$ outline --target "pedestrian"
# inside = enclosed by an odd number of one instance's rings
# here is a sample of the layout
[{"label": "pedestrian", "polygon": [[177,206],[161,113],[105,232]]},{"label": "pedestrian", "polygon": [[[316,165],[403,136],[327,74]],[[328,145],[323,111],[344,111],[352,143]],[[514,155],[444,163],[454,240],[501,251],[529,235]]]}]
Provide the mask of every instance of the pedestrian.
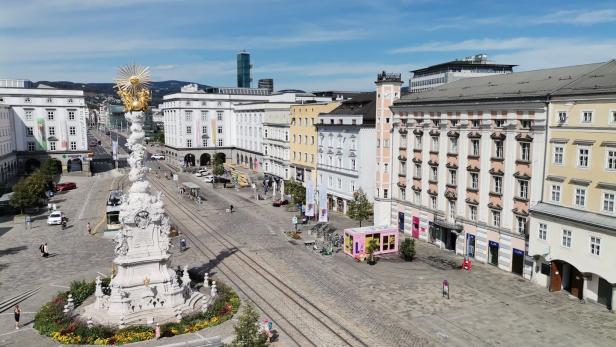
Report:
[{"label": "pedestrian", "polygon": [[43,257],[47,257],[46,258],[49,256],[49,252],[47,243],[44,243],[43,248]]},{"label": "pedestrian", "polygon": [[52,210],[55,211],[56,211],[57,207],[55,203],[53,204],[52,205]]},{"label": "pedestrian", "polygon": [[88,222],[86,226],[86,229],[89,235],[90,234],[91,236],[92,232],[92,229],[90,223]]},{"label": "pedestrian", "polygon": [[16,330],[20,329],[20,318],[21,310],[18,304],[16,304],[14,308],[15,330],[16,328]]},{"label": "pedestrian", "polygon": [[32,221],[31,216],[27,215],[25,218],[26,229],[31,229],[31,227]]},{"label": "pedestrian", "polygon": [[235,207],[231,204],[229,209],[230,213],[232,213],[234,208]]},{"label": "pedestrian", "polygon": [[48,212],[49,213],[53,212],[52,211],[52,204],[50,203],[47,204]]}]

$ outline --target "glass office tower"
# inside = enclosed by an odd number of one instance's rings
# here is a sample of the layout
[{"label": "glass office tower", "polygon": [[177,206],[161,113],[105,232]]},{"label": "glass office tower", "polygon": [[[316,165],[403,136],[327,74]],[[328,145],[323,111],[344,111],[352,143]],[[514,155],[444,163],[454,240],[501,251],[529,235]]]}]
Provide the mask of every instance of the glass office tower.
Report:
[{"label": "glass office tower", "polygon": [[247,51],[243,51],[237,54],[237,87],[242,88],[251,88],[251,72],[250,55]]}]

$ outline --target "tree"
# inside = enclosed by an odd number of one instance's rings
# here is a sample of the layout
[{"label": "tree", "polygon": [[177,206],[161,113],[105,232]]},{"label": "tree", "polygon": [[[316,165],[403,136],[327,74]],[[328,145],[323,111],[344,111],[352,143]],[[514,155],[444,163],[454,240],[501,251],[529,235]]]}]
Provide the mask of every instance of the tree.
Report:
[{"label": "tree", "polygon": [[24,209],[35,206],[39,200],[40,196],[33,188],[30,182],[29,184],[30,176],[22,179],[12,187],[14,193],[9,203],[15,208],[19,209],[21,214],[24,214]]},{"label": "tree", "polygon": [[405,239],[400,246],[400,254],[405,261],[412,261],[415,255],[415,240],[410,238],[405,238]]},{"label": "tree", "polygon": [[219,176],[223,175],[225,171],[224,168],[225,167],[221,164],[214,164],[213,170],[212,171],[214,175]]},{"label": "tree", "polygon": [[58,166],[58,162],[57,160],[52,158],[47,158],[43,163],[39,169],[40,173],[51,178],[59,173]]},{"label": "tree", "polygon": [[366,247],[366,252],[367,252],[369,256],[369,260],[367,260],[371,263],[373,263],[375,262],[374,257],[374,252],[378,250],[380,247],[376,238],[375,239],[374,237],[370,239],[367,246]]},{"label": "tree", "polygon": [[362,221],[367,220],[372,216],[373,212],[373,207],[371,203],[367,199],[366,195],[361,188],[354,193],[354,200],[348,203],[348,216],[353,219],[359,221],[361,228]]},{"label": "tree", "polygon": [[267,335],[260,333],[258,324],[259,320],[259,315],[251,304],[249,302],[246,306],[245,311],[239,318],[237,323],[234,328],[236,336],[231,345],[234,347],[259,347],[268,346]]},{"label": "tree", "polygon": [[303,187],[301,183],[294,180],[288,180],[283,184],[285,184],[284,189],[285,187],[285,194],[291,195],[293,200],[293,205],[299,205],[304,204],[306,199],[306,191],[305,187]]}]

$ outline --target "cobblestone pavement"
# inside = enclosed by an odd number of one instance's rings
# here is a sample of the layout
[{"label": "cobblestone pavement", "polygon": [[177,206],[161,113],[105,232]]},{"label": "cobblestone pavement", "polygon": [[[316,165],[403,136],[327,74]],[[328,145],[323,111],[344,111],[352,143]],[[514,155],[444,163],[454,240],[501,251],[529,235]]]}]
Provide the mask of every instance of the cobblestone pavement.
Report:
[{"label": "cobblestone pavement", "polygon": [[[202,184],[207,200],[204,205],[196,207],[203,218],[236,241],[242,249],[262,259],[284,280],[346,323],[380,340],[382,346],[403,346],[427,344],[465,346],[469,345],[504,346],[523,345],[540,346],[616,346],[616,315],[607,312],[604,307],[590,303],[582,304],[563,293],[552,293],[521,278],[488,265],[475,263],[471,273],[458,269],[462,258],[420,241],[416,243],[418,259],[410,263],[404,262],[395,257],[382,260],[375,266],[355,262],[349,257],[339,253],[331,257],[323,257],[300,245],[295,245],[284,236],[283,232],[291,229],[291,214],[283,208],[272,208],[270,199],[263,201],[252,201],[250,190],[214,189],[208,184]],[[450,300],[441,296],[442,282],[447,278],[451,289]],[[354,224],[344,217],[333,217],[335,223]],[[223,211],[231,203],[237,211],[230,215]],[[194,176],[181,175],[181,181],[188,179],[199,182]],[[208,235],[202,234],[203,241],[208,242]]]}]

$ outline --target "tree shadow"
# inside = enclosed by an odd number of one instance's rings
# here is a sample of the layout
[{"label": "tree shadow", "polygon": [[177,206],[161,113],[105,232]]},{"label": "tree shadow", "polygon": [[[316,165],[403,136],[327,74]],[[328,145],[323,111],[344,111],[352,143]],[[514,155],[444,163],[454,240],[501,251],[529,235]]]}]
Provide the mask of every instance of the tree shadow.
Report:
[{"label": "tree shadow", "polygon": [[204,278],[204,274],[208,273],[210,278],[214,276],[217,273],[212,271],[215,268],[226,258],[237,252],[239,248],[233,248],[221,251],[215,258],[211,259],[206,263],[200,266],[190,268],[188,271],[190,277],[193,282],[202,282]]},{"label": "tree shadow", "polygon": [[16,254],[24,250],[28,249],[28,246],[24,245],[20,246],[14,247],[12,247],[0,250],[0,256],[11,255]]}]

